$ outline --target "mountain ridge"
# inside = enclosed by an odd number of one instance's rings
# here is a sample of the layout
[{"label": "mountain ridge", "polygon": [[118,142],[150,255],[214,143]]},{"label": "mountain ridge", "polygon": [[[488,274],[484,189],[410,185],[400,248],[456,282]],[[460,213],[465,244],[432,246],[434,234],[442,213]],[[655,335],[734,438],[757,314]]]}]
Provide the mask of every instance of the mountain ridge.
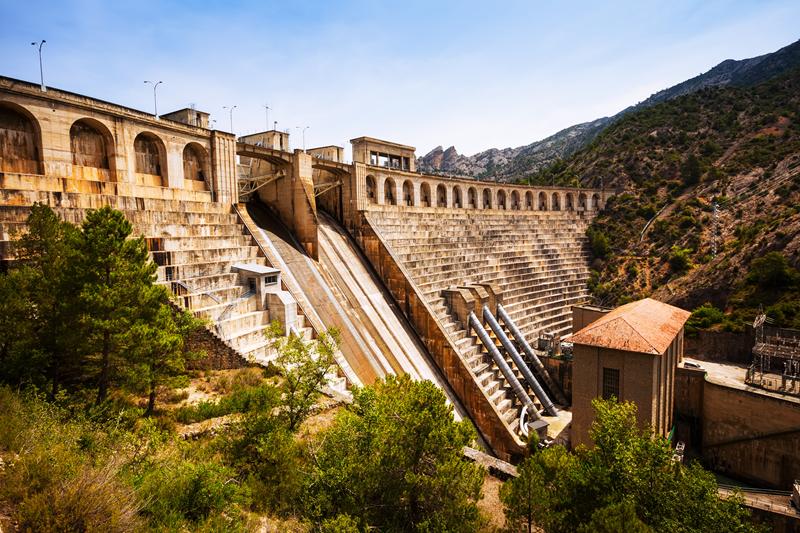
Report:
[{"label": "mountain ridge", "polygon": [[567,127],[544,139],[516,148],[491,148],[470,156],[459,154],[453,145],[446,150],[439,146],[417,160],[417,168],[424,172],[435,174],[451,174],[506,182],[520,180],[559,160],[564,159],[591,143],[603,130],[629,113],[709,87],[738,86],[753,85],[767,80],[800,65],[800,39],[774,52],[740,60],[726,59],[704,73],[657,92],[641,102],[626,108],[611,117],[603,117]]}]

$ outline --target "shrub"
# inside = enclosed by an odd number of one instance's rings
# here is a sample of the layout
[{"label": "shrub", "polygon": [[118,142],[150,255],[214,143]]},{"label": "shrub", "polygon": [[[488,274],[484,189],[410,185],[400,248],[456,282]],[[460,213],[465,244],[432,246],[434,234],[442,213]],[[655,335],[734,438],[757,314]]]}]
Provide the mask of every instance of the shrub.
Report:
[{"label": "shrub", "polygon": [[608,255],[610,251],[610,245],[607,236],[601,231],[594,228],[589,228],[587,231],[587,237],[588,237],[593,256],[597,258],[605,259]]},{"label": "shrub", "polygon": [[234,413],[241,413],[273,404],[273,400],[277,393],[275,387],[267,382],[259,386],[236,389],[232,394],[223,397],[216,401],[202,401],[195,405],[183,406],[175,411],[175,417],[177,421],[186,424],[193,423]]},{"label": "shrub", "polygon": [[76,477],[53,484],[43,491],[24,500],[19,507],[17,515],[20,531],[74,531],[119,533],[140,530],[143,524],[138,516],[139,503],[133,490],[117,480],[117,469],[110,463],[100,469],[84,467]]},{"label": "shrub", "polygon": [[794,284],[798,278],[798,274],[797,270],[791,267],[785,257],[779,252],[772,251],[763,256],[752,261],[748,275],[748,281],[763,288],[784,288]]},{"label": "shrub", "polygon": [[676,245],[671,248],[670,254],[668,261],[671,269],[673,273],[683,273],[692,267],[691,259],[691,250],[686,248],[682,248]]}]

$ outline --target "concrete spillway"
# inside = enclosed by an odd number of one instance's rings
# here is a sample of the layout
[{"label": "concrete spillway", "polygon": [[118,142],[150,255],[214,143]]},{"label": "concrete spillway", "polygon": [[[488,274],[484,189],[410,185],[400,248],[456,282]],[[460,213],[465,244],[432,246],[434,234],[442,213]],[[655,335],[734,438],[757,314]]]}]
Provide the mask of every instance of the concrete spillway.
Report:
[{"label": "concrete spillway", "polygon": [[325,214],[319,213],[319,263],[307,256],[286,229],[262,204],[250,203],[247,211],[258,228],[255,237],[263,246],[275,254],[272,260],[275,267],[291,274],[286,286],[303,308],[310,307],[324,326],[337,328],[341,335],[341,352],[358,383],[368,384],[379,378],[394,374],[408,374],[418,380],[428,379],[442,388],[454,406],[457,419],[465,416],[463,408],[432,361],[424,346],[404,317],[364,257],[344,229]]}]

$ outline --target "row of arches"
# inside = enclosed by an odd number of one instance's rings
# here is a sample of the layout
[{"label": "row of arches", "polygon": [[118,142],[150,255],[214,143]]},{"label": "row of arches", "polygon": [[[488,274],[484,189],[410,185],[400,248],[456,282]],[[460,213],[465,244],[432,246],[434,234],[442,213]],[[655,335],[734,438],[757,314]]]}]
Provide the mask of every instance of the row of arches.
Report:
[{"label": "row of arches", "polygon": [[427,182],[421,182],[416,190],[416,184],[411,180],[404,180],[399,189],[395,180],[389,176],[379,182],[369,174],[366,178],[366,191],[368,202],[372,204],[397,205],[420,207],[441,207],[479,209],[558,211],[565,210],[596,210],[600,208],[600,195],[596,193],[589,195],[583,192],[577,193],[569,191],[565,192],[555,191],[551,193],[541,191],[536,194],[532,191],[527,191],[522,194],[517,190],[507,191],[499,188],[493,195],[493,189],[470,186],[464,191],[461,185],[454,185],[449,188],[441,183],[433,187]]},{"label": "row of arches", "polygon": [[[22,107],[8,102],[0,102],[0,172],[38,174],[44,174],[41,128],[35,117]],[[117,152],[123,150],[117,146],[111,133],[103,123],[91,118],[81,118],[72,123],[69,134],[72,165],[102,170],[97,176],[113,177]],[[153,132],[141,132],[135,138],[133,144],[135,173],[159,177],[162,185],[167,186],[167,149],[162,139]],[[188,142],[183,149],[183,179],[204,182],[209,174],[209,158],[206,149],[197,142]]]}]

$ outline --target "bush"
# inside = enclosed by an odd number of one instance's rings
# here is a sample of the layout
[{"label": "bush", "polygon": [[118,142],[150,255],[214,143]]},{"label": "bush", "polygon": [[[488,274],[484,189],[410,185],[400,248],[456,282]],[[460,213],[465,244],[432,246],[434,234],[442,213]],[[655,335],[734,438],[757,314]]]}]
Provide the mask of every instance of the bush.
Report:
[{"label": "bush", "polygon": [[671,248],[670,255],[668,259],[669,264],[672,271],[674,273],[680,274],[690,269],[692,265],[691,258],[691,250],[686,248],[682,248],[676,245]]},{"label": "bush", "polygon": [[236,389],[232,394],[223,397],[216,401],[202,401],[195,405],[183,406],[175,411],[175,418],[178,422],[189,424],[234,413],[241,413],[260,408],[266,405],[273,405],[277,392],[273,385],[266,383],[259,386]]},{"label": "bush", "polygon": [[772,251],[763,256],[752,261],[748,275],[748,281],[763,288],[785,288],[795,284],[799,276],[797,270],[791,267],[785,257],[779,252]]},{"label": "bush", "polygon": [[121,533],[139,530],[143,524],[137,514],[140,505],[133,490],[116,479],[117,469],[108,463],[103,469],[85,468],[74,478],[50,485],[47,489],[24,500],[18,510],[19,529],[23,531],[73,531]]},{"label": "bush", "polygon": [[604,259],[609,255],[610,249],[609,241],[606,235],[601,231],[594,228],[589,228],[587,231],[587,236],[589,239],[590,246],[594,257]]},{"label": "bush", "polygon": [[161,462],[156,467],[145,471],[138,483],[138,489],[145,502],[142,512],[150,518],[151,525],[158,527],[177,528],[185,521],[197,523],[219,513],[235,514],[237,504],[243,504],[249,501],[249,493],[236,482],[234,471],[216,462],[194,462],[184,459],[169,459]]}]

